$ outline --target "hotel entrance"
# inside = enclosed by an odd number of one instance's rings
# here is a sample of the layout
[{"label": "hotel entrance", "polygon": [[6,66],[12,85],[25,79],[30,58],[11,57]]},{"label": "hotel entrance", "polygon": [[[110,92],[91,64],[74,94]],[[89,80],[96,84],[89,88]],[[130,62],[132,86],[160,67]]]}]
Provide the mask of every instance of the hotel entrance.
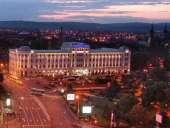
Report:
[{"label": "hotel entrance", "polygon": [[90,70],[86,69],[78,68],[80,69],[76,68],[78,69],[73,69],[72,72],[73,75],[80,76],[84,76],[85,74],[85,76],[89,75],[89,71]]}]

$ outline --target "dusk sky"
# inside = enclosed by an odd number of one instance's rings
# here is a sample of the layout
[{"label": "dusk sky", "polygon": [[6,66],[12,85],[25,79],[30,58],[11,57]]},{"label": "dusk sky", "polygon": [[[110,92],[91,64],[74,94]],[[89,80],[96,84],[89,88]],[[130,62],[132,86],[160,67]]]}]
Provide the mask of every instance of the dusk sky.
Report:
[{"label": "dusk sky", "polygon": [[125,22],[170,22],[170,0],[0,0],[0,20],[14,20],[37,21],[56,21],[58,22],[63,21],[86,22],[106,23]]}]

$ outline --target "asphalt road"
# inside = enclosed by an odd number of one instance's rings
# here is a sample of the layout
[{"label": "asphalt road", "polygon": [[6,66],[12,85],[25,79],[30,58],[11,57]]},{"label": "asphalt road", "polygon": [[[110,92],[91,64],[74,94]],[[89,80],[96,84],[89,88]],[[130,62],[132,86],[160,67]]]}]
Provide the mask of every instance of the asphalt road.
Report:
[{"label": "asphalt road", "polygon": [[76,119],[75,115],[72,113],[64,101],[60,96],[53,96],[55,97],[49,96],[42,96],[44,97],[40,97],[41,102],[45,105],[45,107],[47,110],[51,118],[53,128],[76,128],[72,125],[74,124],[76,124],[79,122]]},{"label": "asphalt road", "polygon": [[25,99],[19,101],[17,106],[19,106],[18,109],[19,119],[22,123],[22,127],[25,128],[34,128],[35,126],[41,128],[48,128],[50,127],[49,122],[49,121],[39,106],[31,97],[28,97],[24,98]]},{"label": "asphalt road", "polygon": [[17,84],[9,80],[6,80],[5,83],[6,83],[5,86],[11,93],[12,91],[13,97],[13,107],[17,117],[21,125],[21,128],[51,128],[51,123],[49,119],[48,119],[46,115],[36,101],[35,102],[34,96],[30,95],[30,94],[29,90],[25,87]]},{"label": "asphalt road", "polygon": [[30,91],[27,87],[26,83],[23,85],[18,85],[18,84],[11,81],[12,80],[7,80],[5,81],[6,85],[5,84],[6,88],[13,93],[14,103],[14,108],[17,116],[21,125],[21,128],[74,128],[76,127],[72,125],[78,123],[75,116],[70,110],[65,102],[60,95],[53,95],[37,96],[31,95]]}]

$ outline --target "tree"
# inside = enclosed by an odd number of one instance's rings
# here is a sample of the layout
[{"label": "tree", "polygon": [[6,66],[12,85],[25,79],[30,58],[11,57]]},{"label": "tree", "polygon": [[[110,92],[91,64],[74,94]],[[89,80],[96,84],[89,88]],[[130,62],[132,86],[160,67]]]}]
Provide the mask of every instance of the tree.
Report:
[{"label": "tree", "polygon": [[137,102],[137,100],[135,96],[131,94],[128,94],[124,95],[121,97],[119,103],[118,101],[118,106],[117,106],[119,113],[120,111],[121,116],[124,116],[124,114],[131,110],[133,107]]},{"label": "tree", "polygon": [[152,127],[153,125],[153,124],[155,117],[155,113],[153,111],[149,111],[145,108],[142,106],[138,104],[134,106],[128,114],[128,120],[131,125],[136,126],[142,126],[142,128],[144,127],[149,128],[147,127]]},{"label": "tree", "polygon": [[5,99],[8,95],[8,93],[2,85],[0,85],[0,100],[1,100]]},{"label": "tree", "polygon": [[0,73],[0,82],[3,82],[4,78],[2,73]]},{"label": "tree", "polygon": [[165,103],[169,105],[167,106],[170,106],[170,87],[166,89],[165,90],[166,99]]},{"label": "tree", "polygon": [[108,118],[110,117],[107,115],[105,110],[103,109],[107,109],[107,107],[105,108],[99,108],[95,107],[94,111],[94,115],[96,119],[97,119],[100,124],[101,125],[108,126],[109,120]]},{"label": "tree", "polygon": [[103,99],[99,98],[93,98],[91,99],[93,103],[95,109],[93,109],[93,113],[96,118],[97,118],[98,122],[106,127],[108,127],[108,125],[110,122],[110,115],[111,111],[116,110],[116,106],[106,98],[101,98]]},{"label": "tree", "polygon": [[143,68],[147,63],[150,58],[150,55],[146,53],[142,52],[143,53],[136,53],[132,55],[132,67],[134,70],[137,69],[143,69]]},{"label": "tree", "polygon": [[168,79],[167,75],[166,70],[158,67],[154,69],[150,72],[149,76],[154,80],[161,81],[167,81]]},{"label": "tree", "polygon": [[113,83],[112,84],[108,89],[107,87],[105,96],[110,99],[114,99],[112,98],[115,97],[120,90],[120,86],[116,84],[118,83],[115,82]]},{"label": "tree", "polygon": [[48,43],[45,41],[43,41],[39,39],[35,40],[34,39],[31,43],[31,48],[33,49],[37,49],[39,50],[43,49],[47,49],[48,47]]},{"label": "tree", "polygon": [[145,106],[149,106],[151,102],[155,102],[159,101],[160,102],[164,102],[165,98],[166,100],[166,95],[164,89],[166,89],[168,86],[166,82],[165,82],[159,81],[161,82],[153,82],[153,83],[152,85],[148,85],[145,90],[142,97],[143,99],[143,105]]},{"label": "tree", "polygon": [[170,55],[168,53],[167,56],[165,58],[165,67],[167,71],[170,71]]},{"label": "tree", "polygon": [[70,83],[68,84],[66,90],[67,88],[67,92],[73,92],[74,90],[73,89],[73,85],[74,87],[73,83]]},{"label": "tree", "polygon": [[170,125],[170,118],[166,115],[167,114],[163,112],[162,114],[163,118],[162,128],[163,127],[164,128],[168,128]]},{"label": "tree", "polygon": [[109,80],[110,79],[103,78],[98,76],[95,80],[96,83],[99,84],[106,84]]}]

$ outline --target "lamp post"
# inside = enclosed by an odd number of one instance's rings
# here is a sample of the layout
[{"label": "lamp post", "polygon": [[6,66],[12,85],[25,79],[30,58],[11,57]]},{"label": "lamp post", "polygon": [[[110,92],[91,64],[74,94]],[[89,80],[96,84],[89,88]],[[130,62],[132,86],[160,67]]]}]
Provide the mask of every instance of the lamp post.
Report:
[{"label": "lamp post", "polygon": [[6,120],[7,128],[8,128],[8,118],[7,114],[5,114],[6,116]]},{"label": "lamp post", "polygon": [[65,91],[64,88],[61,88],[60,92],[61,92],[63,95]]},{"label": "lamp post", "polygon": [[111,113],[110,126],[110,128],[115,128],[116,126],[116,119],[115,114],[116,113],[112,112]]},{"label": "lamp post", "polygon": [[78,95],[76,95],[77,105],[77,115],[79,118],[80,108],[80,96]]},{"label": "lamp post", "polygon": [[6,119],[6,124],[7,128],[8,128],[8,115],[7,114],[11,108],[12,103],[11,98],[7,98],[5,102],[6,110],[5,114],[4,112]]},{"label": "lamp post", "polygon": [[3,108],[3,103],[0,101],[1,110],[1,114],[0,117],[1,115],[0,120],[0,124],[1,126],[4,122],[3,115],[4,117],[3,113],[4,115]]}]

